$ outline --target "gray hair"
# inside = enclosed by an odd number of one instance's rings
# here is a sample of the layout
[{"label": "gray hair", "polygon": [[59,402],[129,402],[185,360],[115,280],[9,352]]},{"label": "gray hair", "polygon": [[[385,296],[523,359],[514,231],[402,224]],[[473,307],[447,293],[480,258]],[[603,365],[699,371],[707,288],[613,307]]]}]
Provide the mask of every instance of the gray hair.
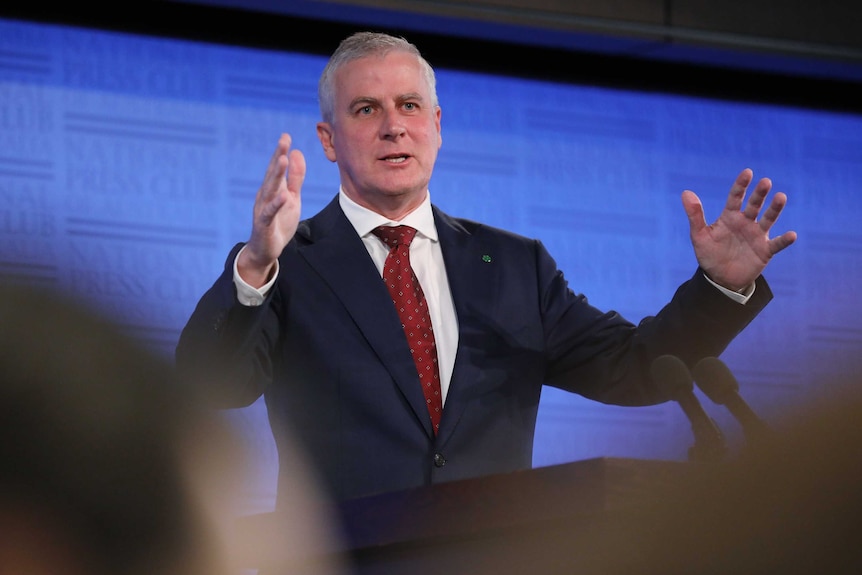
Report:
[{"label": "gray hair", "polygon": [[318,97],[321,115],[324,122],[332,123],[334,115],[335,87],[334,77],[338,69],[344,65],[355,60],[374,55],[383,56],[394,51],[398,51],[414,55],[420,63],[432,97],[432,105],[436,107],[438,103],[436,88],[436,80],[434,70],[421,54],[416,46],[403,38],[382,33],[370,32],[358,32],[342,40],[338,47],[330,58],[321,75],[318,86]]}]

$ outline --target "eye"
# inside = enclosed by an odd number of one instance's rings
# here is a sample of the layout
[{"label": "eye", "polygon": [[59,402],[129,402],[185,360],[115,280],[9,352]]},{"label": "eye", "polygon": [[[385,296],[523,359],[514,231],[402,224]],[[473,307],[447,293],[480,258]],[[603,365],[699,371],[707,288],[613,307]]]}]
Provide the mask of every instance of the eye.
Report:
[{"label": "eye", "polygon": [[417,109],[417,105],[415,103],[411,102],[407,102],[404,104],[404,108],[409,111],[413,111]]},{"label": "eye", "polygon": [[373,110],[372,106],[368,105],[366,105],[358,109],[357,113],[361,115],[367,115],[371,114]]}]

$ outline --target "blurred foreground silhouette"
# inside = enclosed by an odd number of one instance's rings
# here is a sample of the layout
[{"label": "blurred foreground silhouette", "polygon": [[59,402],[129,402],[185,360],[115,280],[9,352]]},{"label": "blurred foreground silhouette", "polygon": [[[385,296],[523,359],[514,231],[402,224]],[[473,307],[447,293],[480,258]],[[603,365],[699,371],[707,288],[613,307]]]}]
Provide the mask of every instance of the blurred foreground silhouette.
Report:
[{"label": "blurred foreground silhouette", "polygon": [[[243,451],[236,435],[216,411],[204,411],[188,390],[177,385],[171,366],[121,334],[117,327],[91,309],[51,291],[4,287],[0,289],[0,544],[0,574],[104,575],[216,575],[242,572],[251,551],[240,546],[234,523],[241,510]],[[316,494],[302,474],[302,460],[297,459],[296,514],[268,541],[255,542],[279,560],[283,573],[335,573],[337,563],[318,559],[310,564],[299,555],[328,537],[326,522],[316,515]]]},{"label": "blurred foreground silhouette", "polygon": [[558,553],[533,554],[535,573],[571,573],[603,575],[809,575],[815,573],[854,575],[862,571],[862,392],[858,358],[836,359],[822,368],[831,371],[819,381],[819,397],[787,411],[773,423],[774,433],[742,450],[739,455],[724,463],[688,463],[676,481],[643,495],[628,509],[606,516],[594,529],[567,542],[550,543]]}]

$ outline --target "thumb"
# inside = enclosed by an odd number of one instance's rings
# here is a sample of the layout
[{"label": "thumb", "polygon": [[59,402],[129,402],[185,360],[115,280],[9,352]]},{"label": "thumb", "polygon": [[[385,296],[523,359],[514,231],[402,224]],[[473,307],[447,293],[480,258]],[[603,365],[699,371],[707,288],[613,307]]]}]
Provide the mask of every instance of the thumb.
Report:
[{"label": "thumb", "polygon": [[686,190],[682,194],[681,198],[684,209],[688,218],[692,236],[707,226],[705,219],[702,202],[696,194],[690,190]]}]

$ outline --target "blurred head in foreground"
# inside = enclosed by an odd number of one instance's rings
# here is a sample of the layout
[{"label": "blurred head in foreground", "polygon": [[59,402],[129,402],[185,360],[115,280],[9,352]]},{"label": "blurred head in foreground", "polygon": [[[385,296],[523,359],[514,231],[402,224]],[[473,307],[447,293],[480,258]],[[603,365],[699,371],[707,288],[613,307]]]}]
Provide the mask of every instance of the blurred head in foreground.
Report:
[{"label": "blurred head in foreground", "polygon": [[859,544],[862,531],[862,397],[857,370],[848,369],[845,380],[833,379],[824,382],[824,398],[787,414],[776,426],[774,437],[753,448],[720,472],[712,473],[703,472],[689,489],[673,496],[660,517],[667,529],[662,536],[652,530],[652,535],[661,541],[662,551],[650,573],[730,573],[755,575],[829,573],[833,575],[859,573],[862,568],[862,548]]},{"label": "blurred head in foreground", "polygon": [[858,359],[848,358],[828,367],[840,370],[823,377],[817,390],[821,397],[789,411],[776,421],[770,436],[727,464],[692,466],[674,482],[655,492],[633,511],[613,518],[607,529],[589,540],[578,543],[592,570],[583,568],[582,573],[658,575],[718,574],[753,575],[829,573],[833,575],[854,575],[862,571],[862,489],[862,391]]},{"label": "blurred head in foreground", "polygon": [[[253,533],[236,533],[243,456],[230,427],[212,412],[201,410],[189,388],[177,386],[171,367],[122,336],[115,327],[92,312],[53,293],[0,288],[0,574],[59,575],[215,575],[239,572],[257,562],[277,567],[278,573],[341,573],[341,563],[327,559],[328,532],[311,476],[305,474],[298,452],[288,512]],[[773,436],[728,464],[691,466],[679,480],[647,494],[634,508],[595,522],[593,529],[565,534],[565,541],[550,553],[536,553],[528,547],[511,550],[528,559],[537,572],[615,575],[732,574],[740,575],[855,574],[862,568],[862,553],[858,545],[862,513],[862,399],[857,366],[843,363],[846,369],[822,382],[831,399],[808,405],[777,423]]]},{"label": "blurred head in foreground", "polygon": [[0,292],[0,531],[0,573],[56,574],[202,574],[213,575],[235,571],[227,544],[237,489],[237,446],[228,428],[211,413],[205,413],[174,383],[170,367],[122,336],[118,330],[92,312],[51,292],[1,287]]}]

